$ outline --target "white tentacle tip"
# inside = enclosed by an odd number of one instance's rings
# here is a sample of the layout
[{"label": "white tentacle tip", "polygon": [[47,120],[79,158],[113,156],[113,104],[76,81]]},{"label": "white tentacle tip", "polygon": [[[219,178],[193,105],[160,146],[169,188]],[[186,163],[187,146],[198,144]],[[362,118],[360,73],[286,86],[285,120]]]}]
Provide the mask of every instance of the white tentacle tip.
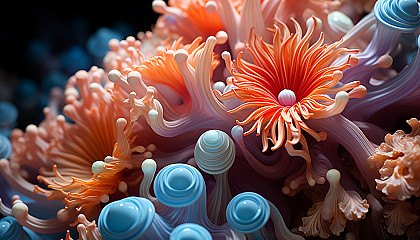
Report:
[{"label": "white tentacle tip", "polygon": [[326,174],[326,177],[329,183],[332,184],[338,184],[340,180],[341,176],[340,172],[338,170],[334,169],[330,169]]},{"label": "white tentacle tip", "polygon": [[141,167],[143,172],[146,173],[151,173],[155,172],[155,171],[157,167],[157,166],[156,162],[152,159],[145,159],[143,162]]},{"label": "white tentacle tip", "polygon": [[205,8],[207,12],[212,13],[212,12],[216,12],[217,8],[217,6],[215,2],[213,1],[209,1],[205,4]]},{"label": "white tentacle tip", "polygon": [[217,43],[217,38],[214,36],[209,36],[206,41],[206,44],[213,44]]},{"label": "white tentacle tip", "polygon": [[228,34],[224,31],[220,31],[216,33],[217,44],[223,44],[227,42],[228,38]]},{"label": "white tentacle tip", "polygon": [[91,169],[92,173],[96,174],[100,174],[101,173],[105,170],[106,164],[104,161],[96,161],[92,164]]},{"label": "white tentacle tip", "polygon": [[243,130],[242,126],[238,125],[237,125],[233,127],[232,126],[231,133],[232,137],[235,139],[241,139],[243,136]]},{"label": "white tentacle tip", "polygon": [[108,77],[110,81],[115,83],[116,81],[120,80],[121,75],[122,76],[120,72],[117,70],[112,70],[108,73]]},{"label": "white tentacle tip", "polygon": [[155,12],[160,13],[162,14],[166,12],[167,5],[166,4],[163,0],[154,0],[152,3],[152,8]]},{"label": "white tentacle tip", "polygon": [[100,85],[97,83],[92,83],[89,85],[89,89],[91,92],[95,92],[98,91],[100,89]]},{"label": "white tentacle tip", "polygon": [[177,50],[174,56],[175,59],[177,63],[183,63],[187,61],[188,57],[188,52],[184,49],[181,49]]},{"label": "white tentacle tip", "polygon": [[346,104],[349,98],[349,94],[348,93],[344,91],[341,91],[337,93],[335,97],[337,103],[337,100],[339,103],[343,103],[345,102]]},{"label": "white tentacle tip", "polygon": [[21,200],[17,200],[13,202],[12,213],[12,215],[16,218],[26,218],[28,213],[28,208],[26,204],[24,204]]},{"label": "white tentacle tip", "polygon": [[141,74],[139,72],[135,71],[131,71],[128,75],[127,78],[127,82],[130,84],[137,82],[139,82],[141,79]]},{"label": "white tentacle tip", "polygon": [[148,114],[149,119],[153,119],[153,120],[157,118],[159,114],[156,110],[153,109],[149,111]]}]

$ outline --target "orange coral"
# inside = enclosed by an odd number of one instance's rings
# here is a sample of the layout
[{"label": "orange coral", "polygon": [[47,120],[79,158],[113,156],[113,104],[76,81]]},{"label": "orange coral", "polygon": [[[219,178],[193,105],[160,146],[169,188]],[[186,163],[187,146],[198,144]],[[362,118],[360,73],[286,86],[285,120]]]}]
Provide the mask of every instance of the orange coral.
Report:
[{"label": "orange coral", "polygon": [[371,163],[371,167],[377,169],[380,175],[380,179],[376,179],[377,189],[386,194],[388,198],[396,200],[403,201],[411,197],[411,195],[420,196],[420,190],[420,163],[420,122],[416,119],[412,118],[406,122],[411,126],[412,130],[411,133],[407,134],[400,130],[397,131],[393,134],[387,134],[385,137],[385,142],[380,145],[376,150],[376,153],[367,160]]},{"label": "orange coral", "polygon": [[[296,34],[291,34],[286,25],[281,22],[275,28],[273,41],[272,45],[265,42],[251,30],[247,48],[251,54],[255,64],[242,60],[243,53],[239,54],[237,61],[231,69],[232,76],[226,81],[237,87],[223,94],[218,91],[214,91],[220,100],[227,100],[237,98],[245,103],[229,111],[230,114],[246,109],[251,109],[252,113],[244,121],[236,121],[240,125],[244,125],[254,121],[253,125],[244,135],[254,132],[258,135],[262,134],[263,151],[267,151],[269,139],[274,145],[270,150],[276,150],[286,141],[285,145],[290,155],[302,156],[309,164],[310,159],[305,138],[301,133],[302,129],[319,141],[327,138],[324,132],[318,133],[309,128],[302,119],[315,118],[325,118],[339,113],[344,109],[349,97],[363,97],[367,90],[357,81],[336,87],[342,77],[342,71],[357,63],[357,59],[349,56],[346,63],[336,66],[329,65],[343,53],[355,53],[359,51],[342,48],[337,48],[341,41],[336,42],[330,45],[323,44],[323,33],[314,44],[310,45],[318,22],[313,18],[307,32],[303,35],[299,24],[292,19],[295,24]],[[302,144],[302,150],[297,150],[291,145]],[[334,100],[325,94],[337,94]],[[350,93],[344,92],[353,89]]]}]

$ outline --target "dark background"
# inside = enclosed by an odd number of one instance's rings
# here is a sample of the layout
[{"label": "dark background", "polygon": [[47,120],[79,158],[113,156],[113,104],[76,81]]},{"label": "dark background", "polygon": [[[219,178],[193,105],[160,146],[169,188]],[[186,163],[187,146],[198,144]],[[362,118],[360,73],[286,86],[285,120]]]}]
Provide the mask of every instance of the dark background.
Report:
[{"label": "dark background", "polygon": [[[52,72],[57,72],[66,78],[74,74],[75,70],[66,68],[62,62],[63,57],[71,49],[75,47],[88,53],[86,45],[88,38],[100,28],[105,27],[118,31],[123,38],[131,35],[135,36],[140,31],[149,31],[159,15],[152,10],[152,0],[138,1],[22,1],[3,3],[0,14],[0,100],[10,101],[19,109],[18,128],[24,128],[30,123],[38,124],[42,119],[42,109],[48,101],[48,87],[44,86],[43,79]],[[100,59],[90,56],[90,63],[83,66],[101,65]],[[26,99],[28,92],[36,97]],[[89,70],[87,66],[80,69]]]}]

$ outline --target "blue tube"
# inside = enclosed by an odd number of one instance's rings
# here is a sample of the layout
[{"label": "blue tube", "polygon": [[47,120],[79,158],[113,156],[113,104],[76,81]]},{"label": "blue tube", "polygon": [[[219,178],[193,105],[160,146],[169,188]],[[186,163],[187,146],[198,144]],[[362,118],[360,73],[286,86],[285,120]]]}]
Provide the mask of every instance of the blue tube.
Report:
[{"label": "blue tube", "polygon": [[209,231],[203,227],[197,224],[191,223],[186,223],[178,226],[173,230],[170,236],[170,240],[211,240],[213,239]]},{"label": "blue tube", "polygon": [[244,192],[234,197],[229,203],[226,212],[226,216],[228,224],[235,230],[240,232],[254,235],[258,234],[257,232],[263,228],[267,222],[270,216],[270,208],[267,200],[260,195],[252,192]]},{"label": "blue tube", "polygon": [[20,225],[16,219],[10,216],[9,216],[2,218],[0,221],[0,239],[5,240],[31,240],[31,239],[28,234],[24,231],[23,227]]},{"label": "blue tube", "polygon": [[172,164],[162,169],[157,175],[154,184],[154,191],[157,198],[161,203],[167,206],[176,208],[189,206],[190,205],[197,201],[200,196],[201,196],[205,189],[205,185],[204,180],[201,175],[197,169],[189,165],[183,164]]},{"label": "blue tube", "polygon": [[147,199],[139,197],[129,197],[124,199],[110,203],[103,208],[98,219],[98,228],[100,233],[105,240],[125,240],[148,239],[168,239],[171,229],[161,217],[155,213],[154,205]]}]

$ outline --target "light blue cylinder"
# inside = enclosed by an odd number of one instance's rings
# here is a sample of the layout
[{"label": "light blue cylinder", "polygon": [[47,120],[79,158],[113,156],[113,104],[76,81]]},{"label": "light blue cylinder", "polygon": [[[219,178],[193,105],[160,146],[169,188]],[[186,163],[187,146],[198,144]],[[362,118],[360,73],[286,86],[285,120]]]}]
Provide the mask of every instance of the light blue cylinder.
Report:
[{"label": "light blue cylinder", "polygon": [[257,231],[261,229],[267,222],[270,216],[270,208],[267,200],[258,194],[251,192],[244,192],[234,197],[229,203],[227,207],[226,214],[227,222],[233,229],[243,233],[252,233]]},{"label": "light blue cylinder", "polygon": [[105,240],[130,240],[141,239],[152,223],[155,217],[155,209],[153,204],[148,199],[137,197],[129,197],[118,201],[111,202],[102,209],[98,221],[98,228],[100,233]]},{"label": "light blue cylinder", "polygon": [[416,0],[380,0],[375,3],[374,9],[374,13],[377,20],[381,23],[390,28],[404,32],[412,32],[416,30],[420,25],[420,21],[419,6]]},{"label": "light blue cylinder", "polygon": [[20,225],[16,219],[10,216],[9,216],[2,218],[0,221],[0,239],[3,240],[31,240],[31,239],[24,230],[22,226]]},{"label": "light blue cylinder", "polygon": [[178,208],[188,206],[196,202],[205,190],[205,184],[200,172],[195,168],[186,164],[172,164],[160,170],[155,179],[153,188],[157,199],[166,206]]},{"label": "light blue cylinder", "polygon": [[178,226],[173,230],[170,236],[170,240],[211,240],[213,239],[209,231],[203,227],[197,224],[191,223],[186,223]]}]

